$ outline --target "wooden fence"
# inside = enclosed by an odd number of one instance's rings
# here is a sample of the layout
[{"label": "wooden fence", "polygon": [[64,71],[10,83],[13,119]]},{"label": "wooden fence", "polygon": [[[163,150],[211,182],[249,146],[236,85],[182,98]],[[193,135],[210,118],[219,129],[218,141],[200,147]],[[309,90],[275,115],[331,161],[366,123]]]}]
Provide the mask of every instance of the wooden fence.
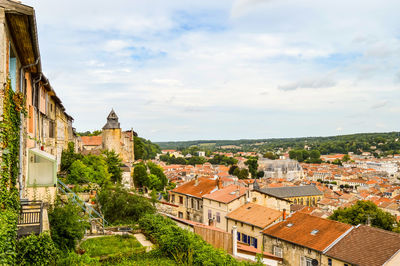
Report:
[{"label": "wooden fence", "polygon": [[212,228],[195,225],[194,224],[193,230],[194,228],[194,233],[200,235],[202,239],[210,244],[216,248],[219,248],[224,250],[231,254],[233,249],[232,236],[230,233],[224,232],[217,229],[212,229]]}]

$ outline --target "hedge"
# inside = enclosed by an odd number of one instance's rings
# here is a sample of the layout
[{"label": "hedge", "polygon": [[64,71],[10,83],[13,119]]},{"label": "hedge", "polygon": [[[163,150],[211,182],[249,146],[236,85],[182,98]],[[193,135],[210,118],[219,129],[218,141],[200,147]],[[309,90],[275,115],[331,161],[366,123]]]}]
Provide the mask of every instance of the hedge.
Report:
[{"label": "hedge", "polygon": [[159,249],[167,256],[175,260],[178,264],[199,265],[249,265],[245,262],[239,262],[222,250],[216,249],[211,245],[201,239],[201,237],[187,230],[185,230],[179,227],[171,220],[160,215],[146,215],[139,220],[139,224],[143,231],[154,241],[159,245]]},{"label": "hedge", "polygon": [[1,210],[0,213],[0,265],[6,265],[10,264],[11,265],[15,264],[16,252],[17,225],[18,214],[11,210]]}]

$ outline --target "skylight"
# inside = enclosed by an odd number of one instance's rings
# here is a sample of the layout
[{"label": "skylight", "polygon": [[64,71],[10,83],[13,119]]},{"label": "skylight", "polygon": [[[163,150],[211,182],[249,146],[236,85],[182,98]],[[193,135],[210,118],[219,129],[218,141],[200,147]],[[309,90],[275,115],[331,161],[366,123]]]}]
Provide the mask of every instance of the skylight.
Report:
[{"label": "skylight", "polygon": [[311,235],[315,235],[320,231],[316,229],[315,229],[311,231]]},{"label": "skylight", "polygon": [[286,226],[290,228],[291,227],[293,226],[293,223],[288,223]]}]

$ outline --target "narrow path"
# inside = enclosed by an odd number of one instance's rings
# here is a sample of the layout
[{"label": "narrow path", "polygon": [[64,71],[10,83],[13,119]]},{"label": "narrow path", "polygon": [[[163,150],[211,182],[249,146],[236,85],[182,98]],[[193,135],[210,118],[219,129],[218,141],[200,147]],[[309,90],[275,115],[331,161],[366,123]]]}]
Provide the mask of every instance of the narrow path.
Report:
[{"label": "narrow path", "polygon": [[136,233],[138,234],[134,234],[134,237],[139,241],[142,246],[146,247],[146,252],[147,252],[153,249],[153,243],[146,239],[145,235],[144,235],[141,233]]}]

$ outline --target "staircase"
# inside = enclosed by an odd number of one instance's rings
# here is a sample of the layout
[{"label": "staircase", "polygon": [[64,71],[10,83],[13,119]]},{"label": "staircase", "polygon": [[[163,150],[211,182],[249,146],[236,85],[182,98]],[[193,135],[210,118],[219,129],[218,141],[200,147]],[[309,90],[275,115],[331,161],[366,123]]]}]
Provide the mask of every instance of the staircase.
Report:
[{"label": "staircase", "polygon": [[89,204],[86,203],[77,195],[65,184],[59,179],[57,179],[57,186],[58,190],[68,197],[73,202],[83,210],[89,217],[89,222],[91,226],[91,233],[95,233],[100,232],[104,235],[104,228],[109,224],[104,217]]}]

